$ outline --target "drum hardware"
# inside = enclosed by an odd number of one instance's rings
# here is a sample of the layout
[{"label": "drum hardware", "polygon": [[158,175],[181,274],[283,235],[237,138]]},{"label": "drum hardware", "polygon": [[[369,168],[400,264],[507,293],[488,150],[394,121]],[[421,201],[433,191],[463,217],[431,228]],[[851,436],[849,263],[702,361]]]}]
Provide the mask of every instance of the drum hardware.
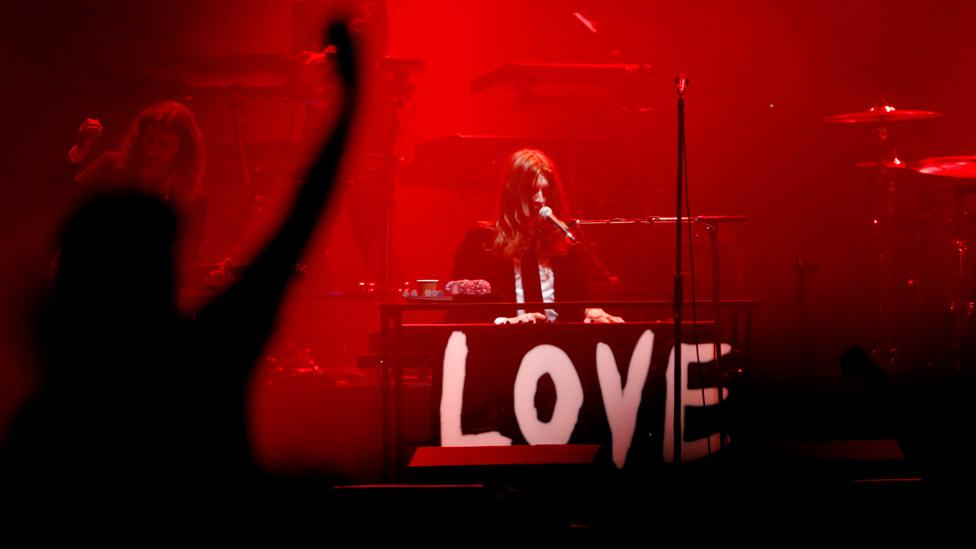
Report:
[{"label": "drum hardware", "polygon": [[893,340],[892,327],[892,309],[894,282],[892,262],[895,183],[894,174],[907,168],[905,162],[898,156],[895,144],[890,138],[889,123],[929,119],[942,116],[940,112],[925,110],[902,110],[886,103],[860,111],[827,116],[824,120],[829,123],[874,125],[877,138],[883,150],[888,151],[884,158],[877,161],[861,162],[855,166],[877,170],[880,186],[880,215],[872,221],[878,233],[879,293],[878,307],[879,339],[873,353],[875,359],[882,368],[890,369],[896,366],[897,349]]}]

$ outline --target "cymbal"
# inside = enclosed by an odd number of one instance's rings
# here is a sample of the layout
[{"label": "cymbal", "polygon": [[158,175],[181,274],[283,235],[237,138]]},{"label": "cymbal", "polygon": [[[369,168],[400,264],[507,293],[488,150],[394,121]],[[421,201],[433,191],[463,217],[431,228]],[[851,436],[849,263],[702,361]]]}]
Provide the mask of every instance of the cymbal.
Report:
[{"label": "cymbal", "polygon": [[839,123],[877,123],[901,121],[927,119],[942,116],[942,113],[933,111],[921,110],[905,110],[897,109],[890,105],[882,105],[880,106],[872,107],[864,111],[840,114],[826,117],[826,122]]},{"label": "cymbal", "polygon": [[917,162],[912,162],[911,169],[921,174],[970,179],[976,179],[976,156],[949,156],[947,157],[936,157],[924,159]]}]

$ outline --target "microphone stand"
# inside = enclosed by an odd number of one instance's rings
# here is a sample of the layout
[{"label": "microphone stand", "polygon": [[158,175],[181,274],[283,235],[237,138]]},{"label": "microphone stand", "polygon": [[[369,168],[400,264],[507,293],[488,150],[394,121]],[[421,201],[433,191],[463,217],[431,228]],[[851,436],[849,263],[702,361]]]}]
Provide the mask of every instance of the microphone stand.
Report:
[{"label": "microphone stand", "polygon": [[681,413],[683,408],[681,388],[683,387],[682,372],[682,332],[684,284],[682,266],[682,200],[683,194],[685,137],[684,124],[684,94],[687,88],[687,80],[682,73],[676,80],[676,87],[678,95],[677,108],[677,170],[675,239],[676,243],[675,250],[674,291],[673,299],[674,347],[673,404],[673,462],[678,465],[681,461],[682,431]]},{"label": "microphone stand", "polygon": [[[600,256],[597,252],[593,243],[587,238],[585,234],[581,234],[577,239],[575,245],[579,246],[587,255],[604,280],[605,280],[611,289],[616,288],[619,283],[619,277],[610,270],[602,260]],[[569,222],[574,225],[577,225],[576,220]]]},{"label": "microphone stand", "polygon": [[[568,225],[557,219],[553,214],[551,208],[545,206],[539,210],[539,214],[563,235],[572,246],[577,246],[587,254],[605,280],[611,287],[615,287],[619,282],[619,277],[613,274],[599,256],[590,241],[583,235],[579,237],[573,235]],[[577,225],[575,220],[571,220],[570,224]]]}]

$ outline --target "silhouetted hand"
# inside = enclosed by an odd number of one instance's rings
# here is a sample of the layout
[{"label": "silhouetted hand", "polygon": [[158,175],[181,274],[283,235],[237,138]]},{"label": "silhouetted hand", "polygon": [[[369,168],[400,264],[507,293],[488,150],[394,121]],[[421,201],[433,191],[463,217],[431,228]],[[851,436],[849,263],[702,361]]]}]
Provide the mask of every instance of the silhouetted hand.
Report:
[{"label": "silhouetted hand", "polygon": [[336,22],[330,25],[326,33],[326,39],[327,43],[336,48],[336,67],[338,75],[347,87],[352,87],[358,85],[357,56],[356,50],[353,45],[348,26],[345,22]]}]

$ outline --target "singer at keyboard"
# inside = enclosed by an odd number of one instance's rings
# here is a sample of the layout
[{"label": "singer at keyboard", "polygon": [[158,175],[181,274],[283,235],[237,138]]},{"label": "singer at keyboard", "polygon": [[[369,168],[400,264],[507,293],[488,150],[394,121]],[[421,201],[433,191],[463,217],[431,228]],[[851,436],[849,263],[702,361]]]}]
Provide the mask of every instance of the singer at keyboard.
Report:
[{"label": "singer at keyboard", "polygon": [[[468,231],[456,254],[452,279],[484,279],[490,283],[493,295],[500,300],[522,303],[532,302],[581,301],[588,299],[586,276],[587,261],[585,255],[575,244],[576,237],[560,224],[559,217],[565,214],[567,201],[554,165],[542,151],[523,149],[514,153],[507,162],[501,185],[497,216],[494,221],[483,223]],[[553,322],[561,315],[554,309],[518,310],[514,317],[497,317],[495,323]],[[624,320],[599,308],[588,308],[583,311],[562,311],[563,320],[604,323],[620,323]]]}]

